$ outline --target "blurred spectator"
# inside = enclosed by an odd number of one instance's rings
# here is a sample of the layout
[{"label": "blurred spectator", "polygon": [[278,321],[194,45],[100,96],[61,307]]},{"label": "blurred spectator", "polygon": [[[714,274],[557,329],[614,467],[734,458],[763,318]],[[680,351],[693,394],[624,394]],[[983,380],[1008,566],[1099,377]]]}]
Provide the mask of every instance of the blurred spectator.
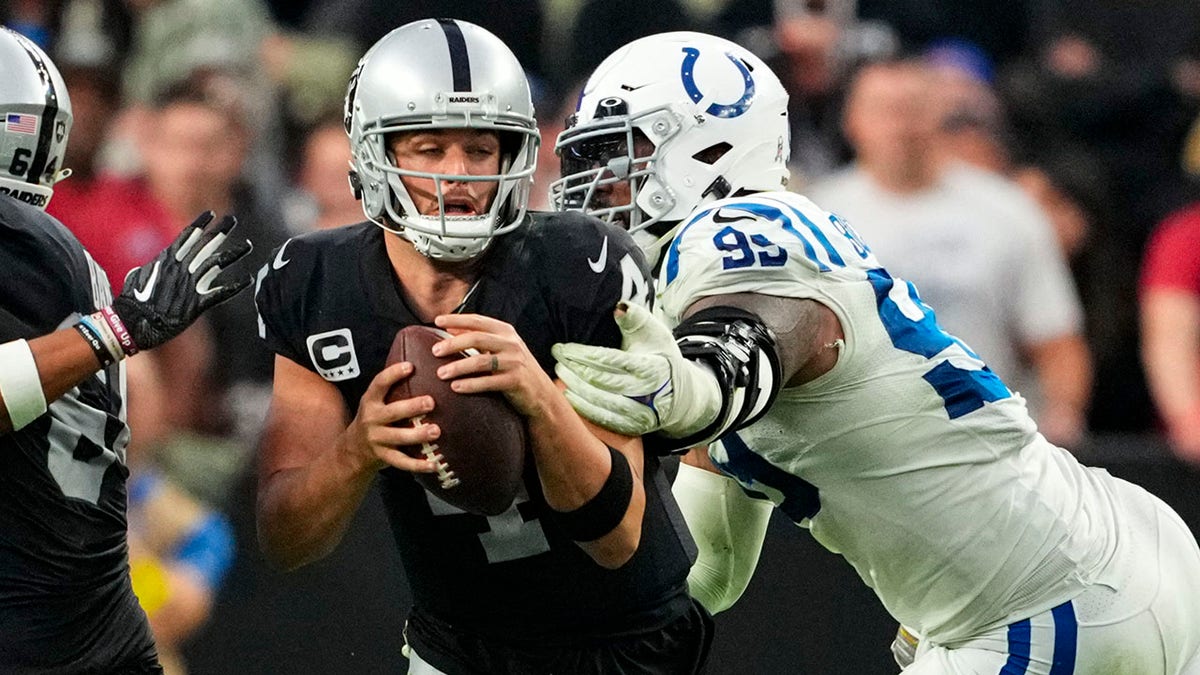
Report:
[{"label": "blurred spectator", "polygon": [[150,104],[162,91],[187,78],[198,68],[219,69],[253,81],[261,80],[259,49],[264,38],[272,32],[271,18],[260,0],[126,0],[135,15],[134,45],[125,72],[125,92],[132,104]]},{"label": "blurred spectator", "polygon": [[[252,93],[243,82],[223,72],[199,73],[164,92],[156,101],[140,140],[146,181],[153,196],[163,205],[176,230],[205,208],[235,214],[239,221],[238,235],[251,240],[255,247],[242,264],[248,275],[267,262],[270,252],[287,238],[276,204],[264,201],[242,178],[247,149],[253,140],[244,115],[243,100]],[[262,426],[272,373],[272,358],[257,338],[257,319],[252,294],[246,293],[212,310],[206,317],[212,340],[212,359],[205,375],[192,383],[193,408],[187,411],[192,430],[224,441],[213,445],[203,439],[187,439],[177,452],[167,449],[162,458],[165,467],[190,491],[211,502],[221,504],[230,478],[242,469]]]},{"label": "blurred spectator", "polygon": [[908,53],[920,53],[941,40],[958,39],[978,45],[993,61],[1002,63],[1024,52],[1030,43],[1030,9],[1043,0],[857,0],[859,19],[881,21],[891,26],[899,36],[903,50]]},{"label": "blurred spectator", "polygon": [[[1152,226],[1185,202],[1188,196],[1179,159],[1182,141],[1195,114],[1195,105],[1187,102],[1185,89],[1195,87],[1195,64],[1200,44],[1200,3],[1193,0],[1057,0],[1038,4],[1034,13],[1032,58],[1015,65],[1001,80],[1001,93],[1030,154],[1067,144],[1085,147],[1100,160],[1120,190],[1113,193],[1112,205],[1121,228],[1113,233],[1123,238],[1114,243],[1140,251]],[[1133,276],[1133,269],[1114,272]]]},{"label": "blurred spectator", "polygon": [[975,45],[960,41],[947,41],[936,44],[925,53],[923,60],[930,66],[932,79],[930,100],[937,123],[935,145],[939,153],[947,160],[960,161],[985,170],[1000,174],[1009,172],[1010,157],[1005,116],[998,97],[992,88],[993,65],[989,58]]},{"label": "blurred spectator", "polygon": [[71,177],[58,185],[47,211],[68,226],[107,273],[112,288],[122,288],[126,273],[151,258],[170,243],[177,232],[163,208],[151,195],[143,182],[104,172],[101,167],[99,155],[109,127],[119,108],[118,74],[112,68],[102,64],[80,64],[64,61],[61,70],[71,96],[76,119],[71,132],[72,143],[65,158],[65,165],[73,171]]},{"label": "blurred spectator", "polygon": [[899,46],[890,28],[881,23],[859,21],[854,0],[748,0],[727,4],[717,19],[718,31],[752,50],[771,65],[790,94],[789,117],[791,129],[791,169],[798,183],[802,184],[828,174],[849,157],[839,129],[846,77],[860,62],[892,57]]},{"label": "blurred spectator", "polygon": [[318,123],[321,117],[332,111],[340,111],[345,94],[346,84],[360,55],[358,47],[353,41],[332,36],[292,32],[273,34],[265,37],[260,48],[260,56],[267,75],[281,90],[283,107],[290,125],[304,127]]},{"label": "blurred spectator", "polygon": [[133,41],[123,74],[126,106],[117,125],[115,148],[120,170],[130,173],[141,171],[136,145],[151,123],[153,103],[182,82],[215,73],[244,83],[253,96],[244,96],[239,103],[239,125],[247,131],[251,146],[243,152],[250,168],[246,173],[248,185],[260,194],[258,199],[279,200],[285,183],[281,168],[283,124],[278,90],[272,84],[266,67],[276,62],[264,58],[264,45],[275,29],[262,0],[125,0],[133,17]]},{"label": "blurred spectator", "polygon": [[333,35],[353,38],[361,52],[392,30],[413,21],[433,17],[450,17],[470,22],[485,28],[509,45],[529,75],[535,101],[543,92],[546,76],[542,55],[544,15],[542,3],[537,0],[511,0],[501,3],[491,0],[408,0],[402,3],[391,0],[308,0],[308,8],[300,25],[310,34]]},{"label": "blurred spectator", "polygon": [[1195,204],[1170,216],[1155,231],[1146,250],[1140,285],[1142,344],[1141,353],[1152,395],[1170,442],[1179,457],[1194,464],[1200,464],[1200,204]]},{"label": "blurred spectator", "polygon": [[1044,435],[1067,447],[1078,445],[1084,433],[1091,375],[1089,357],[1081,334],[1082,311],[1068,272],[1043,213],[1017,186],[997,175],[958,163],[944,163],[934,145],[937,119],[929,103],[933,81],[928,68],[916,63],[892,63],[867,66],[855,79],[846,107],[845,133],[857,152],[857,164],[807,190],[815,202],[848,218],[891,271],[914,282],[925,299],[939,311],[939,323],[968,343],[1011,388],[1025,395]]},{"label": "blurred spectator", "polygon": [[40,0],[13,0],[0,9],[0,23],[24,35],[44,50],[50,53],[57,26],[57,21],[60,10],[60,2]]},{"label": "blurred spectator", "polygon": [[305,137],[297,167],[295,185],[284,206],[285,222],[292,232],[299,233],[314,229],[326,229],[364,221],[361,203],[356,199],[348,181],[349,164],[351,157],[350,146],[341,116],[327,118],[309,130]]},{"label": "blurred spectator", "polygon": [[1088,417],[1090,430],[1094,432],[1126,432],[1147,430],[1152,424],[1152,406],[1138,355],[1138,300],[1135,286],[1123,271],[1138,268],[1138,251],[1114,243],[1113,228],[1112,189],[1103,168],[1095,158],[1076,150],[1053,150],[1025,161],[1013,171],[1014,180],[1040,205],[1052,224],[1080,293],[1083,306],[1087,340],[1094,364],[1094,376]]}]

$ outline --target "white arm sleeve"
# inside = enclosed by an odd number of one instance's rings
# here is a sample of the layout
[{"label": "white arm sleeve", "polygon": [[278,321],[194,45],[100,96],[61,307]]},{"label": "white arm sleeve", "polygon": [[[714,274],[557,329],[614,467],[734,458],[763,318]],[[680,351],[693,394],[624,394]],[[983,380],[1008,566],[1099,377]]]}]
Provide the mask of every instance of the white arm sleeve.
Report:
[{"label": "white arm sleeve", "polygon": [[673,492],[699,550],[698,557],[688,576],[690,594],[712,614],[726,610],[738,600],[746,588],[756,568],[773,504],[767,501],[753,499],[744,493],[738,484],[729,478],[681,462],[673,487]]}]

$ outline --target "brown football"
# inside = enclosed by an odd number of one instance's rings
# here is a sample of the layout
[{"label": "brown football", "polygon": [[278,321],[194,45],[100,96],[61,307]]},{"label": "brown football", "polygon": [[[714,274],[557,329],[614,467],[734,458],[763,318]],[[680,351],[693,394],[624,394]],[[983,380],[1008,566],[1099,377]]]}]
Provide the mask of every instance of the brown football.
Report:
[{"label": "brown football", "polygon": [[527,446],[525,421],[502,395],[494,393],[460,394],[451,389],[450,382],[439,379],[435,373],[439,366],[467,356],[463,354],[435,357],[430,348],[449,334],[435,328],[413,324],[397,332],[387,358],[387,365],[407,360],[414,366],[412,375],[393,386],[386,397],[388,402],[424,395],[431,395],[435,403],[432,412],[413,420],[414,424],[433,423],[440,427],[441,435],[435,442],[421,446],[405,446],[400,449],[412,457],[435,459],[440,467],[438,473],[413,473],[417,481],[442,500],[471,513],[496,516],[508,509],[519,491]]}]

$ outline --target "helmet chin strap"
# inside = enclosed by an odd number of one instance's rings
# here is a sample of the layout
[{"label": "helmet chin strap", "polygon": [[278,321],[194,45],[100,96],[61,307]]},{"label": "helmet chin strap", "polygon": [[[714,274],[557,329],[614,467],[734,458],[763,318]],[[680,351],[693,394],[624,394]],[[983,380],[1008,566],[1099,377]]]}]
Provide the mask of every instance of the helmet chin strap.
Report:
[{"label": "helmet chin strap", "polygon": [[633,232],[631,236],[644,253],[648,264],[651,268],[657,271],[662,253],[662,249],[672,241],[678,222],[676,222],[664,233],[660,235],[645,229]]}]

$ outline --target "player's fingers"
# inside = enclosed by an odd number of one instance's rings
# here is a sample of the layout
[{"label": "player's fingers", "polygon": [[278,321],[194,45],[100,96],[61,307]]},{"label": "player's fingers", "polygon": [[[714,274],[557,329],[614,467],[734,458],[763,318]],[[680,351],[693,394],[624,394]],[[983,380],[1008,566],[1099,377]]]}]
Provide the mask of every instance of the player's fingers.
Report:
[{"label": "player's fingers", "polygon": [[556,375],[571,389],[594,399],[603,395],[604,398],[615,396],[623,399],[632,396],[643,396],[652,394],[658,388],[655,381],[580,368],[569,368],[560,363],[555,368]]},{"label": "player's fingers", "polygon": [[377,453],[378,458],[390,466],[403,471],[414,473],[434,473],[437,469],[433,462],[424,458],[414,458],[398,450],[385,449]]},{"label": "player's fingers", "polygon": [[441,435],[440,428],[434,424],[417,422],[412,424],[382,425],[374,425],[368,430],[367,437],[372,446],[391,448],[406,446],[417,446],[432,442]]},{"label": "player's fingers", "polygon": [[443,380],[452,380],[456,378],[472,375],[489,375],[504,372],[511,372],[518,367],[515,362],[504,354],[499,352],[484,352],[443,364],[436,371],[437,376]]},{"label": "player's fingers", "polygon": [[494,318],[476,314],[446,314],[435,317],[434,323],[438,327],[452,332],[461,331],[476,331],[500,334],[515,334],[515,330],[511,324]]},{"label": "player's fingers", "polygon": [[440,357],[463,352],[469,353],[473,351],[497,353],[508,350],[520,350],[522,344],[514,333],[508,335],[472,330],[466,332],[458,333],[439,341],[432,346],[432,354]]},{"label": "player's fingers", "polygon": [[226,282],[219,286],[203,291],[199,306],[202,313],[212,307],[218,305],[235,296],[250,286],[254,283],[254,277],[247,276],[235,280]]},{"label": "player's fingers", "polygon": [[560,343],[552,346],[552,354],[560,364],[581,374],[588,373],[605,373],[622,376],[648,377],[653,374],[656,365],[662,361],[655,359],[650,359],[643,355],[633,354],[621,350],[573,343]]},{"label": "player's fingers", "polygon": [[393,424],[419,416],[427,414],[433,410],[435,406],[434,399],[426,394],[410,398],[398,400],[387,404],[380,408],[376,420],[382,424]]},{"label": "player's fingers", "polygon": [[652,314],[649,310],[639,305],[627,303],[621,303],[615,316],[615,320],[622,333],[622,346],[625,350],[643,348],[649,350],[655,350],[674,344],[674,337],[669,328]]},{"label": "player's fingers", "polygon": [[653,428],[644,418],[648,416],[646,412],[635,410],[630,406],[632,402],[628,399],[621,400],[611,399],[612,405],[605,404],[597,405],[595,397],[590,396],[586,398],[579,396],[568,388],[564,394],[568,401],[579,415],[596,424],[627,436],[638,436]]},{"label": "player's fingers", "polygon": [[402,361],[391,365],[385,368],[376,375],[369,384],[363,399],[382,400],[386,394],[394,384],[412,374],[413,366],[410,362]]}]

